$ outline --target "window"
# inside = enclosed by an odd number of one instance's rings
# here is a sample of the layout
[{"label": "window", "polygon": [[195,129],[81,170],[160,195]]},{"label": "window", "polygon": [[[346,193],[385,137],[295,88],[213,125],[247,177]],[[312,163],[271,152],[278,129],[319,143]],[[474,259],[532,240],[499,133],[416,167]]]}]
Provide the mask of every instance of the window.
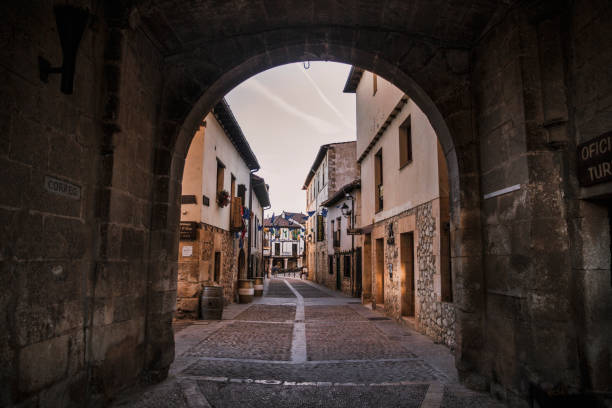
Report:
[{"label": "window", "polygon": [[[336,247],[340,247],[341,245],[341,217],[336,218],[336,228],[333,232],[333,246]],[[333,224],[332,227],[333,229]]]},{"label": "window", "polygon": [[332,255],[328,255],[328,272],[329,274],[333,274],[333,257]]},{"label": "window", "polygon": [[292,256],[294,257],[298,256],[297,255],[298,250],[297,252],[298,247],[296,243],[293,243],[292,246]]},{"label": "window", "polygon": [[235,196],[236,188],[236,179],[234,175],[232,173],[231,176],[231,181],[230,196],[232,200]]},{"label": "window", "polygon": [[344,276],[346,277],[350,277],[351,275],[351,256],[349,255],[344,255]]},{"label": "window", "polygon": [[399,126],[399,140],[400,162],[400,169],[412,162],[412,149],[411,126],[411,118],[410,116]]},{"label": "window", "polygon": [[275,243],[275,251],[274,255],[279,256],[280,256],[280,243]]},{"label": "window", "polygon": [[322,173],[322,183],[324,187],[326,185],[327,167],[327,157],[326,155],[323,162]]},{"label": "window", "polygon": [[378,212],[383,209],[383,165],[382,148],[375,154],[375,211]]},{"label": "window", "polygon": [[325,220],[323,216],[321,215],[317,215],[317,241],[322,242],[320,241],[325,241],[325,230],[324,226]]},{"label": "window", "polygon": [[237,190],[238,191],[237,196],[241,198],[243,205],[246,205],[246,186],[243,184],[239,184]]},{"label": "window", "polygon": [[331,224],[330,233],[332,233],[332,240],[334,240],[334,247],[335,245],[335,221],[333,220],[331,220]]},{"label": "window", "polygon": [[216,187],[217,194],[223,190],[224,184],[224,174],[225,166],[222,162],[217,159],[217,189]]},{"label": "window", "polygon": [[377,75],[375,74],[373,74],[373,92],[372,94],[373,96],[376,95],[377,91]]},{"label": "window", "polygon": [[220,278],[221,258],[221,252],[217,251],[214,256],[214,276],[213,280],[218,283]]}]

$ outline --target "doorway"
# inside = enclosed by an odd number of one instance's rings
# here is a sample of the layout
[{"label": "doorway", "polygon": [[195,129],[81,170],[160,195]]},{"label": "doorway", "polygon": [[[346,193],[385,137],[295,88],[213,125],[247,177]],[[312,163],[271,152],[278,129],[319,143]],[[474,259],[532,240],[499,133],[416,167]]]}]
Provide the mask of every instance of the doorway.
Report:
[{"label": "doorway", "polygon": [[414,236],[413,232],[409,232],[400,234],[400,255],[401,277],[402,281],[401,288],[401,316],[412,317],[415,315],[415,293],[414,270]]},{"label": "doorway", "polygon": [[336,261],[336,289],[341,291],[342,287],[342,283],[341,264],[341,258],[340,256],[336,256],[335,263]]},{"label": "doorway", "polygon": [[360,297],[362,293],[362,248],[358,247],[356,250],[355,257],[356,255],[355,264],[355,289],[353,295],[356,297]]},{"label": "doorway", "polygon": [[376,239],[375,249],[376,275],[376,301],[377,305],[384,305],[384,287],[385,283],[384,274],[384,238]]},{"label": "doorway", "polygon": [[245,260],[245,255],[243,250],[240,250],[238,258],[238,273],[239,279],[246,279]]},{"label": "doorway", "polygon": [[363,265],[362,286],[363,302],[367,302],[372,300],[372,279],[373,281],[372,272],[372,251],[371,234],[367,232],[364,237],[363,252]]}]

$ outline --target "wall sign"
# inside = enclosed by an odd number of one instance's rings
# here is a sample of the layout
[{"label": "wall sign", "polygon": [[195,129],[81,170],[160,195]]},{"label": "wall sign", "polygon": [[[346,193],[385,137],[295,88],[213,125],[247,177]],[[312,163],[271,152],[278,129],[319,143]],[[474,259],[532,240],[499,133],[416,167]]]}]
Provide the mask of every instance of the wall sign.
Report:
[{"label": "wall sign", "polygon": [[181,221],[180,224],[180,241],[195,241],[197,238],[197,234],[198,222],[185,222]]},{"label": "wall sign", "polygon": [[61,180],[51,176],[45,176],[44,181],[44,188],[48,191],[52,193],[64,196],[70,198],[80,200],[81,196],[81,187],[79,186],[63,180]]},{"label": "wall sign", "polygon": [[577,146],[577,175],[581,186],[589,186],[609,181],[612,181],[612,130]]},{"label": "wall sign", "polygon": [[185,257],[191,257],[193,254],[193,246],[183,246],[182,249],[182,256]]}]

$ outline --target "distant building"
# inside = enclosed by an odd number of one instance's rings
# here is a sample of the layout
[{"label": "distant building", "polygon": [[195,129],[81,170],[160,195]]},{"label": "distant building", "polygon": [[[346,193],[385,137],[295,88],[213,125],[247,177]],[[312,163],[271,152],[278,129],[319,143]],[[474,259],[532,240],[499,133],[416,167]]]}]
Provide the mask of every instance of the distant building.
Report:
[{"label": "distant building", "polygon": [[204,285],[223,285],[225,302],[230,303],[234,301],[237,293],[237,280],[246,278],[249,273],[247,268],[249,253],[262,248],[253,245],[262,240],[262,232],[257,230],[256,225],[263,217],[263,207],[268,206],[267,189],[263,180],[251,174],[259,168],[259,164],[225,100],[221,100],[206,117],[193,139],[185,161],[182,186],[181,221],[181,236],[179,246],[179,256],[176,317],[197,317],[200,291]]},{"label": "distant building", "polygon": [[264,264],[263,260],[264,238],[263,228],[264,220],[263,210],[270,208],[269,188],[264,179],[252,173],[251,178],[251,185],[253,193],[250,196],[252,200],[250,224],[251,225],[248,237],[250,251],[249,256],[248,278],[264,276]]},{"label": "distant building", "polygon": [[340,188],[327,200],[321,204],[328,209],[326,226],[328,262],[328,276],[335,276],[335,289],[340,290],[350,296],[360,297],[362,288],[362,238],[354,226],[360,225],[361,205],[360,180],[356,179]]},{"label": "distant building", "polygon": [[356,93],[357,145],[356,152],[361,174],[361,215],[358,227],[363,231],[363,302],[374,304],[396,319],[403,319],[438,341],[453,345],[455,340],[455,309],[453,305],[449,234],[449,187],[446,161],[437,137],[426,116],[409,97],[387,81],[369,72],[353,66],[343,91]]},{"label": "distant building", "polygon": [[305,223],[307,216],[301,213],[283,212],[281,215],[268,218],[264,220],[264,266],[266,271],[271,272],[273,267],[279,270],[297,270],[303,266]]},{"label": "distant building", "polygon": [[355,154],[356,141],[348,142],[332,143],[321,146],[302,187],[306,192],[306,207],[309,218],[306,224],[306,265],[308,269],[308,278],[331,288],[338,288],[338,282],[337,275],[334,268],[330,268],[328,238],[329,223],[328,210],[323,204],[341,188],[357,179],[359,175]]}]

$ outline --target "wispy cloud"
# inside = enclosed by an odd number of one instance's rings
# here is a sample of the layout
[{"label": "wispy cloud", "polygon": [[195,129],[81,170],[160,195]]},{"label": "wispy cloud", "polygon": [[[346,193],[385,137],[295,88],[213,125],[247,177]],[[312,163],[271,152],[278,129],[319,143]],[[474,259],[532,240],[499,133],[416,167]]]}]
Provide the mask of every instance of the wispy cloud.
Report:
[{"label": "wispy cloud", "polygon": [[306,70],[301,68],[301,65],[297,64],[294,64],[294,67],[304,75],[313,87],[325,104],[329,106],[331,109],[345,126],[352,131],[356,130],[355,124],[348,121],[337,108],[322,91]]},{"label": "wispy cloud", "polygon": [[336,125],[318,117],[309,114],[297,108],[269,89],[254,77],[244,83],[244,85],[268,99],[286,112],[295,116],[301,119],[310,125],[320,133],[325,134],[335,134],[340,132],[340,130]]}]

